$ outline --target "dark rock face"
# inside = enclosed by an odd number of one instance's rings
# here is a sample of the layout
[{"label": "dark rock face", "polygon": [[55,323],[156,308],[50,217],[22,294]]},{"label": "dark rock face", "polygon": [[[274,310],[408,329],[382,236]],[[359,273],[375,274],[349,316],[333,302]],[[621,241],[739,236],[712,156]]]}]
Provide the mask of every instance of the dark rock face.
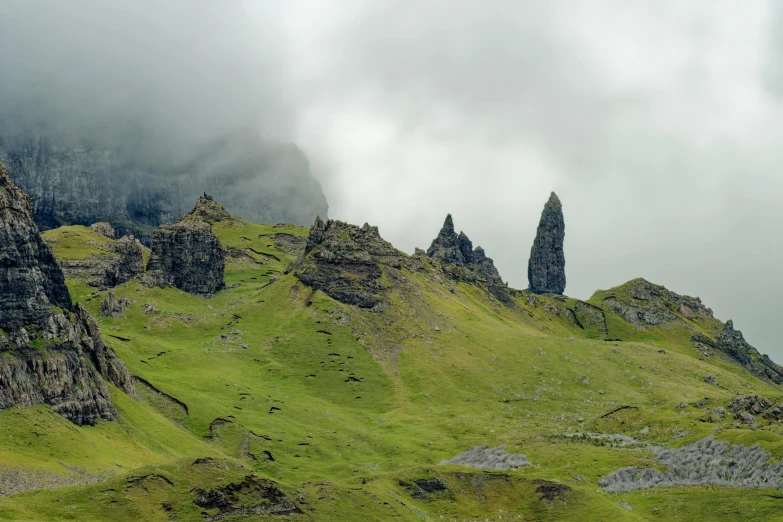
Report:
[{"label": "dark rock face", "polygon": [[135,389],[126,367],[104,343],[96,322],[79,303],[74,308],[61,271],[47,245],[43,243],[31,216],[29,199],[7,180],[4,167],[0,164],[0,272],[3,291],[0,297],[0,410],[16,405],[50,404],[55,411],[77,424],[95,424],[99,419],[112,420],[116,415],[104,380],[112,382],[134,397]]},{"label": "dark rock face", "polygon": [[536,293],[544,293],[563,294],[566,284],[564,252],[563,248],[565,232],[564,218],[562,211],[562,205],[557,195],[553,192],[543,211],[529,260],[528,274],[530,290]]},{"label": "dark rock face", "polygon": [[174,225],[164,225],[153,233],[152,253],[146,269],[152,273],[155,284],[161,287],[172,286],[195,295],[210,297],[225,286],[224,279],[225,255],[219,240],[213,233],[211,224],[204,220],[205,215],[214,215],[217,211],[215,207],[223,209],[205,194],[199,200],[191,213],[183,217]]},{"label": "dark rock face", "polygon": [[431,259],[439,260],[443,266],[453,278],[470,282],[478,280],[501,286],[503,282],[491,258],[487,257],[484,251],[480,246],[473,249],[471,240],[462,232],[456,234],[452,217],[449,213],[446,218],[443,226],[437,237],[433,241],[426,253]]},{"label": "dark rock face", "polygon": [[60,264],[67,279],[78,280],[83,280],[89,285],[103,290],[120,285],[140,275],[144,272],[142,244],[132,237],[123,236],[120,240],[103,243],[95,242],[95,246],[101,249],[102,251],[85,259],[61,259]]},{"label": "dark rock face", "polygon": [[700,334],[693,335],[692,341],[698,346],[708,346],[722,352],[757,376],[771,381],[777,384],[783,383],[783,367],[775,363],[766,355],[761,354],[745,340],[741,332],[734,329],[733,321],[729,320],[725,324],[722,330],[714,341]]},{"label": "dark rock face", "polygon": [[53,255],[51,248],[43,242],[33,220],[30,200],[23,192],[10,183],[5,167],[0,162],[0,289],[0,329],[14,329],[25,325],[42,324],[52,313],[52,305],[71,311],[72,307],[70,295],[65,284],[63,274]]},{"label": "dark rock face", "polygon": [[172,223],[187,211],[191,202],[204,190],[210,191],[226,204],[230,211],[252,222],[310,224],[316,215],[327,215],[328,206],[320,184],[311,174],[308,160],[296,146],[261,142],[252,135],[237,135],[175,155],[153,157],[125,148],[125,143],[99,148],[92,144],[80,144],[78,138],[6,133],[0,127],[0,162],[5,162],[12,180],[31,196],[35,222],[43,229],[54,228],[61,223],[86,225],[105,220],[113,225],[119,236],[133,234],[147,244],[150,239],[148,228]]},{"label": "dark rock face", "polygon": [[393,248],[390,244],[380,237],[377,227],[372,227],[367,224],[361,227],[334,220],[323,221],[319,216],[311,228],[304,255],[297,260],[292,267],[296,276],[305,284],[328,295],[341,302],[365,308],[373,308],[381,304],[381,294],[385,288],[382,280],[383,268],[399,269],[405,267],[409,268],[420,263]]}]

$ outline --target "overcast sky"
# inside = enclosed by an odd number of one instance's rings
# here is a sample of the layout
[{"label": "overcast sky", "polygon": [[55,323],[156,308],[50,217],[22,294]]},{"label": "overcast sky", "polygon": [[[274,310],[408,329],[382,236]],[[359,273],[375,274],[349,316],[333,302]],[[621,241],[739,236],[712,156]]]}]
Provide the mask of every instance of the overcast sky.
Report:
[{"label": "overcast sky", "polygon": [[330,202],[330,217],[379,226],[382,235],[403,251],[429,246],[448,212],[476,245],[483,246],[511,287],[527,288],[527,260],[543,205],[553,189],[563,201],[566,224],[567,295],[585,299],[598,290],[641,276],[680,293],[699,295],[721,320],[732,319],[755,346],[783,364],[778,305],[783,286],[779,263],[783,214],[783,4],[774,1],[670,0],[563,0],[556,2],[512,0],[380,0],[156,1],[50,0],[0,1],[0,45],[19,52],[0,54],[0,82],[12,77],[22,93],[51,88],[61,108],[92,121],[92,103],[115,119],[119,107],[188,133],[254,122],[266,137],[297,142],[308,156]]},{"label": "overcast sky", "polygon": [[296,98],[302,101],[297,139],[318,165],[334,218],[378,225],[383,236],[405,251],[428,247],[449,211],[475,244],[483,246],[513,288],[527,288],[527,260],[542,207],[552,189],[563,199],[566,224],[567,295],[582,298],[635,277],[643,277],[678,292],[701,296],[721,320],[731,319],[760,350],[783,362],[783,343],[779,343],[783,212],[783,30],[779,2],[653,0],[649,1],[399,1],[339,2],[301,2],[285,12],[286,31],[292,43]]}]

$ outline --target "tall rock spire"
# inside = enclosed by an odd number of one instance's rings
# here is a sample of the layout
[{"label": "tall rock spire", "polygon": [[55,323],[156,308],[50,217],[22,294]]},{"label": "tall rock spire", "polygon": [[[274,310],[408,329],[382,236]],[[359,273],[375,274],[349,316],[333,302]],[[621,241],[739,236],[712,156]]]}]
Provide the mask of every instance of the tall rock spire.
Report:
[{"label": "tall rock spire", "polygon": [[564,217],[562,211],[562,205],[556,194],[552,192],[550,198],[544,207],[534,243],[531,249],[528,270],[529,286],[531,291],[538,293],[545,293],[562,294],[566,288],[565,262],[563,246],[565,233]]}]

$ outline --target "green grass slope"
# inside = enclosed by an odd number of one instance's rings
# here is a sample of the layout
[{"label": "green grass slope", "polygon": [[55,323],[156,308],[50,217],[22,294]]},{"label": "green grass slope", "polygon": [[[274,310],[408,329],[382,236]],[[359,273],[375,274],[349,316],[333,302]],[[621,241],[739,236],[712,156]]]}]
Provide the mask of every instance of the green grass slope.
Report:
[{"label": "green grass slope", "polygon": [[[277,488],[299,511],[276,516],[298,520],[718,520],[775,520],[782,492],[698,486],[609,494],[596,485],[600,478],[626,465],[652,466],[653,446],[679,446],[715,434],[720,439],[746,444],[759,443],[776,458],[783,458],[783,428],[767,421],[744,428],[729,415],[717,423],[703,421],[706,413],[742,393],[780,399],[782,390],[721,357],[701,357],[690,341],[690,330],[681,326],[638,329],[604,307],[611,290],[589,301],[606,313],[606,332],[575,320],[575,300],[508,291],[508,302],[479,286],[451,281],[426,260],[419,269],[383,273],[385,308],[381,312],[344,305],[303,285],[286,267],[296,258],[307,229],[226,220],[213,225],[227,252],[226,290],[207,300],[170,288],[147,287],[135,280],[114,289],[132,302],[124,316],[99,318],[103,335],[138,380],[139,402],[111,389],[120,421],[78,428],[43,407],[0,411],[0,501],[0,520],[263,520]],[[441,463],[477,445],[503,445],[508,452],[524,454],[533,465],[512,470],[485,471]],[[104,293],[69,280],[72,295],[98,317]],[[198,506],[200,493],[221,489],[226,505]],[[71,250],[88,252],[90,245],[70,234]],[[691,323],[701,332],[713,335],[718,323]],[[428,492],[421,487],[433,480],[444,487]],[[719,384],[704,382],[708,374]]]}]

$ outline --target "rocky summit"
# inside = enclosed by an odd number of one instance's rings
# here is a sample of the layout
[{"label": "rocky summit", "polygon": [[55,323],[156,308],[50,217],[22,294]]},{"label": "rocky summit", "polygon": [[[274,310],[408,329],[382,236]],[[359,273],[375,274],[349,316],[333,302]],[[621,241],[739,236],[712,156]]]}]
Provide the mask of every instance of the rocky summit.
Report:
[{"label": "rocky summit", "polygon": [[501,286],[503,282],[491,258],[487,257],[483,248],[477,246],[474,251],[471,241],[464,232],[456,233],[451,214],[448,214],[438,235],[427,250],[426,254],[429,258],[439,260],[454,278],[469,281],[484,281]]},{"label": "rocky summit", "polygon": [[43,242],[33,221],[29,199],[7,179],[4,166],[0,164],[0,281],[2,291],[0,297],[0,410],[19,405],[50,404],[52,409],[77,424],[96,424],[100,419],[111,420],[117,415],[108,393],[105,380],[111,382],[127,393],[135,396],[135,389],[125,365],[104,342],[94,318],[80,305],[72,306],[70,293],[64,283],[64,276],[49,246]]},{"label": "rocky summit", "polygon": [[205,216],[216,216],[220,209],[216,209],[216,204],[210,196],[204,194],[190,213],[182,217],[173,225],[164,225],[153,233],[152,251],[147,267],[155,284],[160,287],[173,286],[187,292],[204,297],[211,297],[218,291],[225,287],[224,279],[225,255],[220,242],[213,232],[211,223],[204,220]]},{"label": "rocky summit", "polygon": [[529,260],[528,271],[529,287],[532,292],[539,293],[563,294],[566,286],[564,244],[565,228],[561,202],[553,191],[543,210]]},{"label": "rocky summit", "polygon": [[389,243],[382,239],[377,228],[366,223],[361,227],[336,220],[323,220],[318,216],[310,229],[304,254],[292,266],[294,273],[303,283],[325,293],[340,302],[366,308],[376,308],[382,303],[381,295],[385,288],[382,278],[382,266],[397,269],[414,265],[420,263],[396,249]]}]

